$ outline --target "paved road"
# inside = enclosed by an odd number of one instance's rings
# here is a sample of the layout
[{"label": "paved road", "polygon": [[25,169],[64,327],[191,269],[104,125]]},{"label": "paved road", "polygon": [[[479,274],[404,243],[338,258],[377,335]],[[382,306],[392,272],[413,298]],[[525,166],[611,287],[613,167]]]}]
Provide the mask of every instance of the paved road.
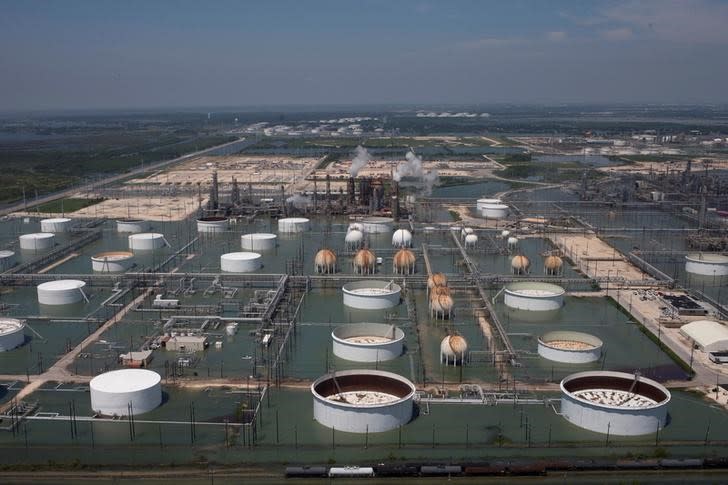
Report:
[{"label": "paved road", "polygon": [[[40,197],[36,200],[32,200],[32,205],[42,204],[70,196],[76,193],[91,190],[96,187],[106,185],[139,175],[146,172],[160,169],[168,166],[186,161],[192,158],[205,155],[221,148],[239,143],[245,139],[239,139],[192,153],[187,154],[177,158],[154,163],[137,168],[125,173],[104,178],[98,180],[90,183],[79,186],[75,186],[71,188]],[[3,207],[0,211],[1,216],[24,210],[27,204],[21,202],[15,204]],[[252,139],[247,143],[241,144],[240,149],[245,148],[248,144],[252,144],[256,141]]]}]

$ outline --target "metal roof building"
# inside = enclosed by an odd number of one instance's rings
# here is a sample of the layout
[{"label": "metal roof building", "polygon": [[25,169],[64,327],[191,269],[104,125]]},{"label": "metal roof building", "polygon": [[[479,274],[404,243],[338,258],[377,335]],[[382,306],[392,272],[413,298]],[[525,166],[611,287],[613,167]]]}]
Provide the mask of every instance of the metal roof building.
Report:
[{"label": "metal roof building", "polygon": [[714,321],[706,320],[698,320],[682,326],[680,330],[681,335],[694,341],[700,349],[706,352],[712,352],[728,350],[728,327]]}]

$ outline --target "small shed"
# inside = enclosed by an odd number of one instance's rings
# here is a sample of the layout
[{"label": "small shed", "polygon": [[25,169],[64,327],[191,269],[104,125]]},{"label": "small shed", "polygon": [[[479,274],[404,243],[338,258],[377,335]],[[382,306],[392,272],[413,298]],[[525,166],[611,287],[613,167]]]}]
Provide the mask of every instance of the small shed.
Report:
[{"label": "small shed", "polygon": [[682,326],[680,330],[681,335],[695,342],[700,349],[705,352],[716,352],[728,350],[728,327],[718,322],[707,320],[698,320]]}]

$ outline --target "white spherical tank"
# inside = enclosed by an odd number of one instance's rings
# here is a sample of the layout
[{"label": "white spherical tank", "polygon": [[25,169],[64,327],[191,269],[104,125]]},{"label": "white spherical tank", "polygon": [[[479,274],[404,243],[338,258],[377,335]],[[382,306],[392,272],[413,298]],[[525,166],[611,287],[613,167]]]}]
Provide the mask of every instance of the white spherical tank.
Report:
[{"label": "white spherical tank", "polygon": [[563,417],[576,426],[599,433],[623,436],[634,436],[654,433],[666,426],[668,411],[667,406],[672,396],[665,387],[653,380],[632,374],[608,371],[590,371],[573,374],[561,380],[561,413]]},{"label": "white spherical tank", "polygon": [[356,229],[353,229],[346,234],[345,239],[345,243],[348,248],[353,249],[358,248],[362,245],[364,237],[363,232]]},{"label": "white spherical tank", "polygon": [[124,272],[131,268],[134,264],[134,255],[132,252],[124,251],[110,251],[99,253],[91,257],[92,267],[93,271],[102,272]]},{"label": "white spherical tank", "polygon": [[373,234],[382,233],[388,233],[392,231],[394,223],[394,218],[372,216],[372,217],[363,218],[360,222],[364,227],[365,232]]},{"label": "white spherical tank", "polygon": [[474,234],[467,234],[464,241],[465,243],[465,247],[476,247],[478,242],[478,236]]},{"label": "white spherical tank", "polygon": [[393,373],[375,370],[349,370],[323,376],[316,380],[312,385],[314,419],[324,426],[340,431],[355,433],[370,433],[383,432],[399,428],[412,420],[414,409],[414,397],[416,390],[414,384],[405,378]]},{"label": "white spherical tank", "polygon": [[592,335],[580,332],[568,331],[554,331],[543,334],[538,340],[538,354],[545,359],[557,362],[572,364],[582,364],[594,362],[599,360],[602,354],[603,343],[602,340]]},{"label": "white spherical tank", "polygon": [[507,307],[516,309],[534,311],[550,311],[560,309],[563,305],[563,297],[566,291],[561,287],[550,283],[530,282],[516,282],[505,287],[504,295],[504,301]]},{"label": "white spherical tank", "polygon": [[399,304],[400,300],[401,287],[392,281],[369,280],[346,283],[342,288],[344,305],[354,308],[366,310],[379,310],[393,307]]},{"label": "white spherical tank", "polygon": [[197,219],[197,227],[198,233],[206,234],[223,232],[228,230],[229,226],[229,219],[226,217],[222,217],[213,216],[209,217],[205,217]]},{"label": "white spherical tank", "polygon": [[465,363],[468,347],[466,339],[460,335],[456,334],[448,335],[441,341],[440,348],[440,361],[446,365],[460,365]]},{"label": "white spherical tank", "polygon": [[269,233],[252,233],[248,234],[241,235],[241,249],[252,251],[266,251],[275,249],[277,245],[277,235]]},{"label": "white spherical tank", "polygon": [[20,248],[24,250],[30,250],[37,251],[51,249],[55,244],[55,235],[51,233],[33,233],[19,236],[19,242]]},{"label": "white spherical tank", "polygon": [[117,232],[124,233],[140,233],[145,232],[149,230],[150,226],[149,222],[144,220],[138,219],[120,219],[116,221]]},{"label": "white spherical tank", "polygon": [[45,233],[54,233],[65,232],[69,230],[71,225],[72,220],[69,218],[50,218],[48,219],[44,219],[40,221],[41,231]]},{"label": "white spherical tank", "polygon": [[297,218],[284,218],[278,220],[278,231],[281,233],[296,233],[308,231],[310,230],[310,220],[306,218]]},{"label": "white spherical tank", "polygon": [[157,233],[136,233],[128,236],[128,243],[129,249],[134,250],[148,251],[163,248],[167,243],[163,234]]},{"label": "white spherical tank", "polygon": [[90,381],[91,407],[94,413],[109,416],[123,416],[143,414],[157,408],[162,402],[161,376],[157,372],[141,369],[121,369],[98,375]]},{"label": "white spherical tank", "polygon": [[485,204],[481,211],[481,215],[486,218],[493,219],[502,219],[508,217],[509,213],[509,207],[504,204],[496,203],[498,204]]},{"label": "white spherical tank", "polygon": [[0,318],[0,352],[9,351],[21,346],[24,342],[25,337],[24,333],[25,323],[20,320],[12,318]]},{"label": "white spherical tank", "polygon": [[347,360],[359,362],[380,362],[392,360],[402,355],[405,334],[401,329],[393,325],[376,323],[356,323],[337,327],[332,331],[333,347],[333,352],[337,357]]},{"label": "white spherical tank", "polygon": [[39,303],[47,305],[63,305],[77,303],[86,299],[83,289],[86,285],[85,281],[77,280],[57,280],[43,283],[37,286],[37,295]]},{"label": "white spherical tank", "polygon": [[699,275],[708,276],[723,276],[728,275],[728,256],[716,253],[692,253],[685,256],[685,268],[686,272]]},{"label": "white spherical tank", "polygon": [[403,229],[399,229],[394,232],[392,239],[392,246],[396,248],[411,247],[412,245],[412,235],[409,230]]},{"label": "white spherical tank", "polygon": [[262,268],[262,257],[259,253],[251,252],[235,252],[221,255],[220,262],[221,271],[239,273],[252,272]]},{"label": "white spherical tank", "polygon": [[10,250],[0,250],[0,272],[4,272],[8,270],[13,267],[16,263],[16,259],[15,252]]}]

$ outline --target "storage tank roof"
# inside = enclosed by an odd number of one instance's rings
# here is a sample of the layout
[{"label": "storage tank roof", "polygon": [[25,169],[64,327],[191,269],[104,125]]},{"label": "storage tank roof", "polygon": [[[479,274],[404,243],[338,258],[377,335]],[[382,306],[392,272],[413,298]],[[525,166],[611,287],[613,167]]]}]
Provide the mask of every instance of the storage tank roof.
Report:
[{"label": "storage tank roof", "polygon": [[227,253],[220,256],[225,259],[232,260],[252,260],[256,259],[261,258],[260,254],[253,252],[235,252],[231,253]]},{"label": "storage tank roof", "polygon": [[59,280],[42,283],[37,287],[44,290],[62,290],[77,289],[82,288],[87,284],[83,281],[79,280],[74,280],[71,279],[67,280]]},{"label": "storage tank roof", "polygon": [[90,387],[94,390],[109,393],[122,393],[133,392],[147,389],[153,387],[161,382],[161,377],[157,372],[141,369],[122,369],[104,373],[93,378],[90,383]]}]

